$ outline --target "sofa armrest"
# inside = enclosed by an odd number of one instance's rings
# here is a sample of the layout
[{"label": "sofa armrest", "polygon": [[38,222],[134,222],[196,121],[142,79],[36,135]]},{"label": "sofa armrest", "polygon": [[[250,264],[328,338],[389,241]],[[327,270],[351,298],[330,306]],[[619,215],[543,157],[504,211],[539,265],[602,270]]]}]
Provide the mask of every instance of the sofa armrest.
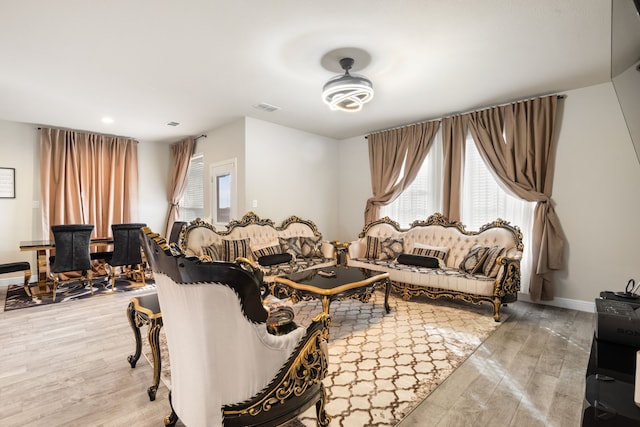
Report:
[{"label": "sofa armrest", "polygon": [[350,259],[362,258],[364,256],[366,248],[366,243],[361,239],[350,242],[348,249],[348,255]]},{"label": "sofa armrest", "polygon": [[498,257],[497,263],[498,263],[503,265],[497,277],[494,295],[504,299],[506,303],[517,299],[517,294],[520,290],[521,284],[521,279],[520,260],[522,253],[520,252],[512,256]]},{"label": "sofa armrest", "polygon": [[335,248],[334,246],[331,242],[324,240],[322,242],[321,250],[324,258],[329,258],[327,259],[335,258]]}]

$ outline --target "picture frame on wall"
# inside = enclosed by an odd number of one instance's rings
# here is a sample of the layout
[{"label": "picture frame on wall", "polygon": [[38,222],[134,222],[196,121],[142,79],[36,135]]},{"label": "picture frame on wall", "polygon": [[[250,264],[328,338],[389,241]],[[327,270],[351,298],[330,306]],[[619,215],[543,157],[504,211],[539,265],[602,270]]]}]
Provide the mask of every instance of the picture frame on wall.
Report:
[{"label": "picture frame on wall", "polygon": [[0,167],[0,198],[15,198],[15,168],[10,168]]}]

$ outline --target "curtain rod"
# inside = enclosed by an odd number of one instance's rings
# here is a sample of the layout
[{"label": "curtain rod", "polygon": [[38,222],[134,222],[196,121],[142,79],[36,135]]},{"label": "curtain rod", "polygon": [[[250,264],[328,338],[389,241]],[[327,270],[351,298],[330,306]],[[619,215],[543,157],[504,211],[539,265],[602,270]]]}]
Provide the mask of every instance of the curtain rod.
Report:
[{"label": "curtain rod", "polygon": [[[464,112],[452,114],[433,119],[420,121],[396,126],[371,132],[368,134],[370,135],[403,128],[423,123],[427,123],[436,121],[440,121],[445,118],[453,117],[461,115],[468,114],[472,112],[476,112],[483,111],[488,109],[510,105],[535,99],[549,96],[553,95],[542,95],[522,99],[500,104],[492,105],[493,106],[482,107]],[[557,95],[558,99],[565,99],[568,95],[562,94]],[[368,139],[368,135],[366,135],[364,139]]]},{"label": "curtain rod", "polygon": [[203,138],[207,138],[207,135],[206,134],[202,134],[194,138],[194,141],[197,141],[199,139],[205,137]]},{"label": "curtain rod", "polygon": [[40,130],[44,128],[49,129],[66,131],[79,133],[90,134],[94,135],[111,137],[128,139],[132,140],[138,144],[140,144],[138,140],[132,137],[113,134],[108,134],[91,131],[73,129],[69,128],[53,127],[40,126],[35,129]]}]

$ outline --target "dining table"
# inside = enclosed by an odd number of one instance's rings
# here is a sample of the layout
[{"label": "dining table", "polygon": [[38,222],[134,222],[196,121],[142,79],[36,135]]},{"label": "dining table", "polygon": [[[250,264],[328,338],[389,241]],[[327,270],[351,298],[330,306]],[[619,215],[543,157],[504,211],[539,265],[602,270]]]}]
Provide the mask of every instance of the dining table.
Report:
[{"label": "dining table", "polygon": [[[34,240],[30,241],[20,241],[20,251],[37,251],[37,257],[36,267],[37,271],[37,282],[40,293],[47,293],[48,275],[48,259],[47,252],[55,248],[55,244],[54,240]],[[98,247],[113,245],[113,237],[98,237],[90,239],[90,247]]]}]

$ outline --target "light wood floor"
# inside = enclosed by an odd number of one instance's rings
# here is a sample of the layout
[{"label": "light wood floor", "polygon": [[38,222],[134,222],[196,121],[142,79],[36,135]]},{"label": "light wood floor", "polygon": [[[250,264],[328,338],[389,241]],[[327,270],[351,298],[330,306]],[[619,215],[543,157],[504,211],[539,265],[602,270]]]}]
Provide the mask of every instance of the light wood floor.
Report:
[{"label": "light wood floor", "polygon": [[[0,426],[162,426],[163,417],[169,413],[168,390],[161,384],[154,402],[149,402],[146,390],[152,380],[152,369],[143,358],[135,369],[131,369],[126,359],[134,350],[134,338],[124,312],[131,294],[116,294],[67,303],[0,313]],[[579,426],[584,389],[584,379],[593,327],[592,314],[518,302],[505,309],[511,316],[467,361],[401,423],[400,427],[427,426]],[[4,301],[5,286],[0,288],[0,301]]]}]

